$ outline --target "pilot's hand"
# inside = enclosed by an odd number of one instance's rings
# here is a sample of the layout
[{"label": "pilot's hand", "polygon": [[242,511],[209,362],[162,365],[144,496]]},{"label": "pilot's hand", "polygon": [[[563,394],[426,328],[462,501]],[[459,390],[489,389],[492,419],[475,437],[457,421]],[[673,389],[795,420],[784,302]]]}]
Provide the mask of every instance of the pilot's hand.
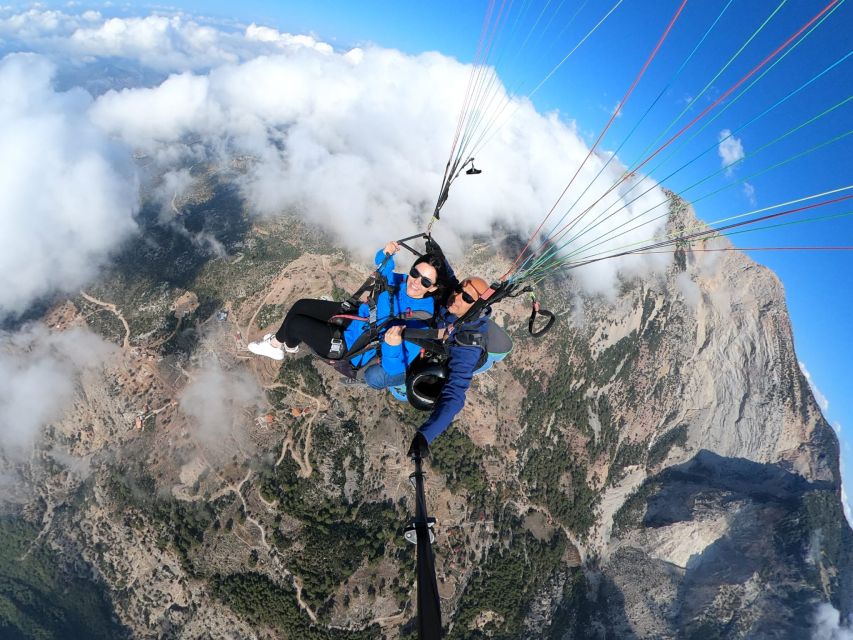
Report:
[{"label": "pilot's hand", "polygon": [[419,431],[415,434],[407,454],[410,458],[429,458],[429,447],[425,436]]},{"label": "pilot's hand", "polygon": [[390,241],[385,245],[384,250],[385,255],[393,255],[397,253],[400,249],[400,245],[394,241]]},{"label": "pilot's hand", "polygon": [[384,335],[384,342],[390,346],[399,346],[402,342],[402,338],[403,326],[393,326],[386,331]]}]

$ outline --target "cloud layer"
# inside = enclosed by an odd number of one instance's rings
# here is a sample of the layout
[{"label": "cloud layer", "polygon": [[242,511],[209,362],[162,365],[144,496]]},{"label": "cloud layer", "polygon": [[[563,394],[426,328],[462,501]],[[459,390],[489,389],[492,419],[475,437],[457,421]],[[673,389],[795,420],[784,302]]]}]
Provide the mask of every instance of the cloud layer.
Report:
[{"label": "cloud layer", "polygon": [[[18,72],[16,93],[46,97],[44,121],[54,122],[55,132],[39,141],[39,156],[56,158],[47,177],[34,161],[21,163],[7,236],[26,234],[37,249],[33,260],[13,250],[3,266],[23,265],[34,271],[0,301],[0,308],[19,310],[35,297],[54,290],[70,290],[92,275],[94,266],[133,228],[136,183],[126,167],[132,152],[145,157],[159,173],[175,176],[190,163],[209,162],[226,169],[239,156],[241,169],[233,173],[252,213],[266,217],[294,210],[333,231],[341,242],[366,259],[388,239],[423,229],[434,204],[470,67],[435,52],[414,56],[376,47],[339,52],[309,37],[291,35],[255,25],[237,30],[206,25],[182,15],[108,19],[92,11],[75,17],[60,12],[34,10],[0,19],[0,35],[15,33],[15,41],[71,66],[119,58],[173,74],[154,85],[107,91],[92,101],[80,90],[60,94],[50,88],[50,65],[43,59],[15,56],[3,60],[8,67],[33,66],[38,72]],[[437,237],[459,255],[471,234],[531,233],[589,150],[573,124],[554,113],[541,115],[525,99],[514,99],[506,112],[515,114],[477,157],[484,174],[458,181],[436,229]],[[590,244],[590,251],[601,252],[648,240],[663,227],[664,219],[602,244],[602,236],[666,200],[656,188],[585,233],[575,246]],[[634,273],[662,268],[670,258],[657,254],[600,262],[576,272],[583,286],[598,293],[615,290],[617,269]],[[577,204],[569,197],[555,215],[574,204],[573,217],[591,205],[624,171],[616,160]],[[27,140],[11,148],[21,157],[43,125],[22,121],[23,112],[10,110],[1,125],[24,133]],[[627,200],[621,187],[575,226],[580,232],[611,204],[610,214]],[[592,180],[608,156],[592,156],[575,182],[579,186]],[[44,230],[55,227],[72,241],[53,246],[55,235]],[[62,193],[37,209],[30,205],[40,196]],[[632,197],[653,183],[643,181]],[[162,200],[172,197],[159,188]]]},{"label": "cloud layer", "polygon": [[13,462],[26,458],[43,428],[51,422],[60,419],[75,396],[77,380],[83,371],[100,366],[116,347],[88,330],[73,329],[60,333],[51,333],[42,325],[35,325],[13,334],[0,333],[0,405],[0,451],[5,459]]},{"label": "cloud layer", "polygon": [[93,9],[80,14],[35,8],[18,13],[0,8],[0,46],[7,50],[26,50],[35,51],[79,65],[97,58],[116,58],[136,61],[148,68],[166,72],[208,68],[248,60],[259,55],[270,54],[295,48],[313,48],[331,53],[332,47],[309,36],[287,34],[253,24],[241,29],[209,25],[181,13],[132,17],[108,17]]},{"label": "cloud layer", "polygon": [[[395,51],[373,48],[339,54],[308,47],[284,54],[258,57],[245,63],[221,66],[203,75],[188,72],[173,75],[157,87],[110,91],[98,99],[92,110],[93,119],[107,131],[165,165],[190,158],[218,156],[220,165],[237,154],[252,159],[239,183],[252,210],[259,215],[274,215],[294,209],[325,225],[363,256],[368,256],[390,236],[404,236],[424,226],[434,203],[457,113],[456,107],[467,83],[469,68],[439,54],[407,56]],[[589,150],[573,127],[554,114],[539,115],[527,101],[515,101],[513,119],[492,139],[479,158],[484,174],[457,182],[436,233],[462,251],[464,237],[503,228],[529,233],[550,207]],[[601,236],[665,200],[661,190],[654,189],[586,234],[582,243],[598,244]],[[615,265],[601,262],[581,274],[589,288],[608,289],[614,284]],[[590,206],[623,169],[616,161],[604,171],[604,178],[575,205],[574,216]],[[651,238],[661,222],[623,235],[616,242],[595,247],[598,252]],[[645,256],[621,261],[621,269],[664,265],[666,258]],[[607,160],[593,155],[576,182],[590,181]],[[590,214],[617,209],[623,199],[618,189]]]},{"label": "cloud layer", "polygon": [[0,178],[0,317],[21,312],[37,298],[58,291],[72,291],[91,278],[111,250],[135,229],[133,215],[137,207],[137,184],[125,146],[114,142],[87,118],[92,97],[80,89],[58,94],[51,86],[54,66],[42,57],[30,54],[12,54],[0,60]]},{"label": "cloud layer", "polygon": [[[239,370],[227,371],[223,370],[217,365],[210,365],[197,372],[184,390],[180,402],[181,410],[192,418],[196,427],[194,433],[207,444],[220,450],[230,437],[245,433],[245,429],[235,431],[235,426],[244,423],[265,407],[264,395],[256,379],[248,372]],[[252,415],[248,418],[247,411]]]},{"label": "cloud layer", "polygon": [[814,615],[814,626],[811,640],[853,640],[853,629],[850,628],[849,621],[845,624],[841,622],[840,612],[828,603],[822,603],[818,607]]}]

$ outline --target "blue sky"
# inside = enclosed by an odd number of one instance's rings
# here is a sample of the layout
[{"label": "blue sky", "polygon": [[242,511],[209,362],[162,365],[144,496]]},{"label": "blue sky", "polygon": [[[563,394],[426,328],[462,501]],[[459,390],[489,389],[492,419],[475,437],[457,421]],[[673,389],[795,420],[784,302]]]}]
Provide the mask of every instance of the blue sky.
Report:
[{"label": "blue sky", "polygon": [[[255,22],[293,33],[311,33],[341,49],[370,42],[412,53],[436,50],[467,62],[473,59],[486,1],[412,3],[330,0],[323,2],[242,2],[236,14],[233,3],[187,1],[174,4],[191,13],[243,23]],[[753,259],[775,270],[785,285],[798,356],[829,403],[826,415],[830,422],[853,430],[853,395],[849,391],[853,341],[848,333],[853,313],[852,254],[847,252],[752,252]],[[680,3],[674,0],[653,3],[625,0],[602,26],[532,99],[540,111],[557,110],[565,120],[575,120],[589,142],[593,142]],[[740,46],[781,3],[780,10],[737,59],[709,88],[671,133],[708,105],[827,4],[828,0],[765,1],[734,0],[720,19],[716,29],[619,154],[624,161],[632,162]],[[697,214],[709,221],[853,183],[853,136],[748,181],[754,191],[751,197],[739,181],[852,128],[853,108],[849,103],[759,154],[748,157],[728,175],[721,173],[686,195],[688,200],[731,184],[731,188],[696,204]],[[715,146],[722,129],[735,129],[848,53],[853,7],[847,2],[736,104],[684,146],[684,150],[651,174],[659,180],[706,148]],[[550,4],[561,12],[547,30],[545,13],[522,55],[513,59],[511,42],[497,67],[508,87],[528,91],[616,1],[567,0]],[[615,149],[660,92],[726,4],[727,0],[690,0],[661,51],[603,141],[604,149]],[[849,96],[853,84],[852,57],[764,118],[735,134],[747,154]],[[853,245],[853,217],[828,222],[787,227],[774,232],[750,233],[732,239],[738,246],[817,245]],[[715,147],[664,185],[679,192],[722,166]],[[519,35],[536,22],[538,2],[518,22]],[[853,211],[851,201],[816,211],[812,216]],[[151,5],[101,10],[135,14],[151,9]],[[851,460],[846,431],[842,431],[842,445]]]}]

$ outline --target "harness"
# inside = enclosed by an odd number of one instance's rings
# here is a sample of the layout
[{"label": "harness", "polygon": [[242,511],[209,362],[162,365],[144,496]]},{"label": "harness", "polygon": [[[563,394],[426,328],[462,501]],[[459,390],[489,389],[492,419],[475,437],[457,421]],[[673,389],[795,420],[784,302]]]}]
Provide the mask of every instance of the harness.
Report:
[{"label": "harness", "polygon": [[[379,324],[375,319],[371,322],[368,318],[357,316],[348,316],[342,315],[334,316],[333,320],[339,318],[348,318],[352,321],[368,322],[368,329],[362,333],[356,341],[339,355],[335,360],[350,360],[372,349],[378,348],[381,342],[380,337],[386,329],[396,324],[400,324],[412,320],[429,321],[433,319],[433,315],[423,311],[413,311],[409,309],[404,312],[390,316]],[[364,365],[354,366],[356,370]]]},{"label": "harness", "polygon": [[378,296],[383,292],[389,293],[392,303],[398,288],[390,284],[382,272],[392,255],[386,254],[385,258],[358,289],[345,301],[341,303],[341,314],[332,317],[332,322],[337,321],[339,325],[343,324],[343,320],[365,320],[359,316],[353,315],[358,309],[361,303],[361,297],[368,292],[366,301],[370,310],[368,321],[371,325],[376,325],[376,307]]},{"label": "harness", "polygon": [[[456,343],[463,346],[480,347],[487,354],[477,366],[482,366],[488,354],[488,336],[479,331],[464,328],[465,324],[478,317],[489,314],[492,305],[506,298],[516,298],[525,293],[531,293],[531,313],[528,323],[529,334],[533,337],[541,337],[551,329],[557,317],[551,312],[542,308],[534,296],[532,287],[528,286],[521,288],[515,283],[503,283],[493,283],[465,314],[456,321],[462,328],[454,334]],[[436,355],[442,355],[446,358],[449,354],[449,348],[441,337],[438,329],[405,329],[405,339]],[[537,329],[536,323],[540,316],[546,319],[545,325]]]},{"label": "harness", "polygon": [[[529,293],[531,300],[531,313],[528,323],[529,334],[533,337],[540,337],[549,331],[556,320],[556,316],[551,312],[542,308],[535,298],[532,287],[528,285],[521,287],[518,283],[505,281],[501,282],[493,282],[472,306],[466,314],[459,319],[460,323],[480,316],[485,309],[507,298],[517,298],[525,293]],[[546,317],[546,324],[539,329],[535,329],[535,323],[538,316]]]},{"label": "harness", "polygon": [[[375,359],[355,365],[351,361],[364,353],[381,348],[382,334],[389,328],[415,319],[433,324],[433,328],[405,328],[403,339],[421,348],[421,355],[415,360],[407,377],[410,398],[415,394],[411,383],[419,376],[429,375],[438,378],[434,386],[439,390],[446,379],[450,349],[445,336],[434,327],[435,315],[422,311],[396,311],[395,306],[398,289],[382,274],[392,255],[386,254],[382,262],[347,300],[341,303],[340,312],[331,318],[330,322],[337,327],[327,362],[346,376],[355,377],[358,370],[372,363]],[[489,314],[491,306],[507,298],[516,298],[525,293],[531,293],[531,313],[528,323],[529,334],[533,337],[540,337],[550,330],[556,319],[555,314],[541,308],[530,287],[509,281],[493,283],[455,324],[460,327],[454,334],[453,341],[456,345],[480,349],[481,353],[475,368],[480,369],[489,358],[488,335],[478,330],[464,328],[464,325],[485,314]],[[424,255],[406,243],[416,239],[425,239],[425,251],[439,256],[446,263],[441,249],[428,233],[421,233],[395,241],[418,257]],[[343,331],[351,322],[362,322],[368,325],[352,345],[344,345]],[[390,316],[378,322],[377,301],[383,292],[389,295]],[[369,310],[367,318],[357,314],[366,293],[364,301]],[[536,323],[540,316],[546,319],[545,325],[537,329]]]},{"label": "harness", "polygon": [[[336,365],[342,361],[349,361],[373,349],[378,349],[381,343],[380,336],[391,326],[413,320],[432,321],[435,315],[425,312],[408,309],[402,312],[395,311],[396,298],[399,288],[389,283],[383,272],[392,254],[386,254],[383,260],[364,282],[348,299],[341,303],[340,313],[330,318],[330,323],[337,327],[336,335],[332,340],[330,351],[330,364]],[[343,330],[352,322],[366,322],[367,328],[353,344],[344,349]],[[391,314],[384,321],[378,322],[377,306],[378,298],[383,292],[388,294]],[[431,239],[425,234],[418,234],[395,241],[418,257],[423,255],[408,244],[412,240],[422,238],[427,240],[427,251],[431,246]],[[357,312],[366,293],[365,302],[369,309],[368,317],[358,316]],[[353,374],[368,363],[357,365],[348,362],[347,375]]]},{"label": "harness", "polygon": [[[406,397],[414,408],[425,411],[432,411],[449,374],[448,365],[451,345],[434,329],[405,329],[404,339],[421,347],[422,353],[409,370],[406,381]],[[531,313],[528,323],[529,334],[533,337],[540,337],[550,330],[557,318],[552,312],[542,309],[529,286],[521,287],[513,283],[503,282],[493,284],[455,324],[461,327],[453,334],[453,345],[480,349],[480,355],[474,367],[475,372],[485,365],[491,354],[489,334],[493,332],[464,327],[476,318],[489,315],[492,305],[506,298],[515,298],[525,293],[531,293]],[[496,336],[495,353],[508,353],[512,346],[511,341],[502,329]],[[540,329],[535,325],[540,316],[547,320]],[[487,327],[501,329],[490,320]]]}]

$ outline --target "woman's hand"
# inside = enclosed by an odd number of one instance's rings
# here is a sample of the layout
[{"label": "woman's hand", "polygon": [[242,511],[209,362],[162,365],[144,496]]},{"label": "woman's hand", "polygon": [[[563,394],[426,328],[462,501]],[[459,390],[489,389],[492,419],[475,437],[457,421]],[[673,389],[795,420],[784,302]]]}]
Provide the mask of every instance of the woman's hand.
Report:
[{"label": "woman's hand", "polygon": [[384,342],[390,346],[399,346],[402,342],[402,338],[403,326],[393,326],[386,331],[384,335]]},{"label": "woman's hand", "polygon": [[397,253],[400,249],[400,245],[394,241],[390,241],[385,245],[384,249],[384,253],[388,255],[393,255]]}]

